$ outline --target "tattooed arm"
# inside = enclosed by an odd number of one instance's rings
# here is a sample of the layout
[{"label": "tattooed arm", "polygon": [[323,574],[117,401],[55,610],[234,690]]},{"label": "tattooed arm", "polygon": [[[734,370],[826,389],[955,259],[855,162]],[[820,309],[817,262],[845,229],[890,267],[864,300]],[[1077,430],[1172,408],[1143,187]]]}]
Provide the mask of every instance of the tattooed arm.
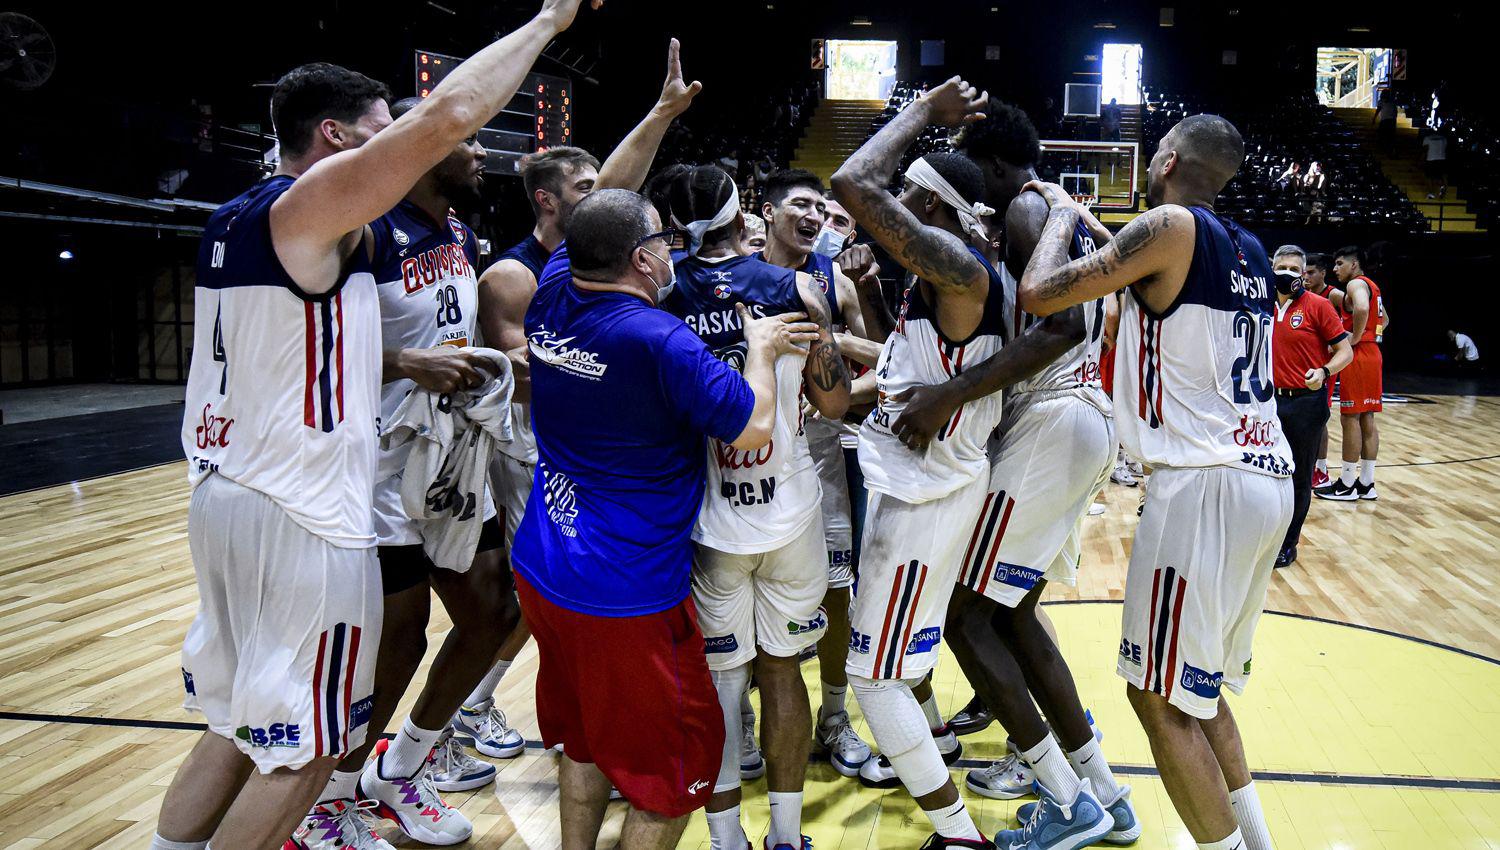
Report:
[{"label": "tattooed arm", "polygon": [[887,190],[902,156],[930,123],[954,126],[984,117],[979,110],[987,99],[956,77],[918,99],[872,137],[838,169],[831,179],[833,195],[897,262],[941,290],[968,291],[988,284],[987,272],[969,250],[965,241],[942,229],[924,225]]},{"label": "tattooed arm", "polygon": [[811,344],[803,371],[806,398],[825,417],[832,420],[840,419],[848,409],[851,382],[849,372],[832,333],[830,312],[826,298],[812,283],[810,275],[797,271],[797,285],[809,319],[818,325],[818,339]]},{"label": "tattooed arm", "polygon": [[1192,258],[1195,224],[1191,213],[1184,207],[1170,204],[1154,208],[1133,219],[1102,249],[1069,263],[1067,250],[1080,216],[1070,197],[1056,185],[1032,183],[1027,187],[1042,193],[1052,207],[1045,228],[1017,289],[1020,307],[1028,313],[1045,316],[1133,285],[1149,308],[1160,311],[1170,306],[1179,292]]}]

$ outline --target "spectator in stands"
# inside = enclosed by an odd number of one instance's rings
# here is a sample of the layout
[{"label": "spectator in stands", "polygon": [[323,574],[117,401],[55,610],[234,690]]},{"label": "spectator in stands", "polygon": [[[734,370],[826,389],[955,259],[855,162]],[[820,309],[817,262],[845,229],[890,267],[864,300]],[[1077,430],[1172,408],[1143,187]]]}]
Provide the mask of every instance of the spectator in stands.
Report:
[{"label": "spectator in stands", "polygon": [[1110,102],[1101,108],[1100,141],[1121,141],[1121,111],[1116,98],[1111,98]]},{"label": "spectator in stands", "polygon": [[[1429,181],[1429,191],[1426,197],[1430,200],[1436,198],[1440,199],[1445,196],[1447,187],[1447,137],[1441,129],[1433,129],[1421,142],[1423,150],[1424,170]],[[1436,195],[1432,188],[1433,184],[1437,186]]]},{"label": "spectator in stands", "polygon": [[1300,189],[1301,185],[1301,174],[1302,168],[1300,163],[1293,161],[1287,167],[1275,181],[1276,188],[1283,193]]},{"label": "spectator in stands", "polygon": [[1302,179],[1302,187],[1305,192],[1321,193],[1326,181],[1325,175],[1319,161],[1312,161],[1306,173]]},{"label": "spectator in stands", "polygon": [[1381,91],[1380,102],[1373,119],[1377,124],[1377,138],[1380,149],[1387,155],[1391,155],[1394,151],[1394,145],[1396,136],[1397,108],[1395,92],[1388,88]]}]

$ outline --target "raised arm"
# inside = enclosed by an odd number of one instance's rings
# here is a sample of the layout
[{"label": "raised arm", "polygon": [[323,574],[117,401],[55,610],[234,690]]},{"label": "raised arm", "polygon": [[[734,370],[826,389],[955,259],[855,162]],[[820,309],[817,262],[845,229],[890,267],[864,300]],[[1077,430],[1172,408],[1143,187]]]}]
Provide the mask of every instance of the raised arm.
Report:
[{"label": "raised arm", "polygon": [[803,370],[804,384],[807,399],[825,418],[841,419],[848,409],[851,377],[831,329],[831,318],[826,297],[812,285],[810,276],[798,271],[797,276],[798,288],[809,319],[817,325],[818,338],[811,343]]},{"label": "raised arm", "polygon": [[[509,101],[543,47],[571,24],[582,0],[546,0],[539,14],[520,28],[472,56],[455,69],[419,106],[359,147],[330,156],[312,166],[273,204],[270,214],[271,238],[279,259],[299,286],[311,293],[327,292],[336,283],[344,259],[355,242],[345,238],[394,207],[427,171],[446,156],[456,144],[473,134]],[[596,8],[603,0],[590,0]]]},{"label": "raised arm", "polygon": [[892,257],[907,269],[938,288],[965,291],[987,284],[987,271],[968,249],[965,241],[940,228],[924,225],[887,190],[904,153],[930,123],[951,127],[983,118],[981,108],[988,96],[977,92],[957,76],[915,101],[863,145],[832,175],[831,184],[834,196]]},{"label": "raised arm", "polygon": [[684,83],[680,59],[680,42],[672,37],[669,47],[667,75],[658,101],[642,120],[620,143],[601,166],[595,188],[621,188],[638,192],[645,180],[663,139],[673,120],[687,110],[692,100],[703,88],[700,82]]},{"label": "raised arm", "polygon": [[[525,347],[524,317],[538,285],[530,270],[516,259],[505,259],[494,264],[483,273],[478,281],[479,323],[485,344],[491,348],[507,351]],[[514,374],[515,382],[513,401],[523,403],[530,400],[529,370],[516,370]]]},{"label": "raised arm", "polygon": [[1068,250],[1080,212],[1070,196],[1055,184],[1030,183],[1027,188],[1043,193],[1051,208],[1043,234],[1019,284],[1018,299],[1022,310],[1043,317],[1133,285],[1152,309],[1165,309],[1177,297],[1191,260],[1195,225],[1190,211],[1178,205],[1165,205],[1148,210],[1128,223],[1104,248],[1069,263]]}]

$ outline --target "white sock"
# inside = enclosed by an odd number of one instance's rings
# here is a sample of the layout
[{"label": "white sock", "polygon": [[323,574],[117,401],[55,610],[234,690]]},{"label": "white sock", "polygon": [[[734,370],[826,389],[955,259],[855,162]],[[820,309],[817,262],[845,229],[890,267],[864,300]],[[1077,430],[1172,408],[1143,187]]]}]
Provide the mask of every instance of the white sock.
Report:
[{"label": "white sock", "polygon": [[149,850],[206,850],[209,841],[193,842],[179,842],[165,839],[157,832],[153,837]]},{"label": "white sock", "polygon": [[820,721],[831,715],[846,711],[846,702],[847,686],[835,686],[822,682],[822,702],[819,712]]},{"label": "white sock", "polygon": [[937,705],[935,693],[919,704],[931,729],[935,731],[943,726],[944,722]]},{"label": "white sock", "polygon": [[754,709],[750,699],[748,686],[741,695],[740,702],[740,709],[742,716],[754,717]]},{"label": "white sock", "polygon": [[737,804],[722,812],[705,812],[710,834],[710,850],[744,850],[749,843],[740,821],[740,806]]},{"label": "white sock", "polygon": [[1067,754],[1067,760],[1078,776],[1092,781],[1092,789],[1101,801],[1107,803],[1114,800],[1120,792],[1120,787],[1113,777],[1112,772],[1097,740],[1091,736],[1086,744],[1074,752]]},{"label": "white sock", "polygon": [[1241,833],[1241,829],[1236,828],[1230,835],[1219,841],[1204,843],[1198,843],[1199,850],[1246,850],[1246,845]]},{"label": "white sock", "polygon": [[416,726],[409,716],[383,756],[380,773],[387,779],[413,777],[421,770],[442,730],[424,730]]},{"label": "white sock", "polygon": [[1030,749],[1022,751],[1021,756],[1035,771],[1037,779],[1061,801],[1071,802],[1077,794],[1081,782],[1059,746],[1054,735],[1049,732],[1042,741]]},{"label": "white sock", "polygon": [[1328,469],[1328,463],[1326,459],[1318,459],[1315,463],[1315,469],[1325,474],[1326,476]]},{"label": "white sock", "polygon": [[1244,838],[1245,850],[1273,850],[1273,846],[1256,788],[1252,782],[1239,789],[1230,792],[1229,796],[1233,812],[1240,831]]},{"label": "white sock", "polygon": [[1358,462],[1341,462],[1341,471],[1340,482],[1347,486],[1352,486],[1357,482],[1358,468]]},{"label": "white sock", "polygon": [[937,833],[945,837],[978,840],[982,838],[961,797],[951,805],[935,810],[925,810]]},{"label": "white sock", "polygon": [[1362,460],[1359,480],[1361,484],[1369,485],[1374,483],[1376,462],[1375,460]]},{"label": "white sock", "polygon": [[511,665],[512,661],[502,660],[495,663],[464,702],[464,706],[473,708],[493,699],[494,692]]},{"label": "white sock", "polygon": [[346,799],[351,801],[356,797],[358,780],[362,774],[363,770],[347,771],[334,770],[328,782],[319,798],[318,802],[323,802]]},{"label": "white sock", "polygon": [[803,802],[803,792],[781,792],[769,791],[768,795],[770,810],[769,846],[774,847],[780,844],[787,844],[795,848],[801,848],[800,820]]}]

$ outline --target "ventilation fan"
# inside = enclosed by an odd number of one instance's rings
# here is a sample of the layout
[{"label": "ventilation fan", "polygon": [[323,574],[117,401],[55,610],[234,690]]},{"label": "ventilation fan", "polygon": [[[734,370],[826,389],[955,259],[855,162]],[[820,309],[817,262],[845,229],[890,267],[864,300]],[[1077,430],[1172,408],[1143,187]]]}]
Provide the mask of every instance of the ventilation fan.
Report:
[{"label": "ventilation fan", "polygon": [[23,14],[12,12],[0,12],[0,81],[12,89],[33,90],[45,84],[54,71],[56,63],[56,49],[50,34],[35,20]]}]

